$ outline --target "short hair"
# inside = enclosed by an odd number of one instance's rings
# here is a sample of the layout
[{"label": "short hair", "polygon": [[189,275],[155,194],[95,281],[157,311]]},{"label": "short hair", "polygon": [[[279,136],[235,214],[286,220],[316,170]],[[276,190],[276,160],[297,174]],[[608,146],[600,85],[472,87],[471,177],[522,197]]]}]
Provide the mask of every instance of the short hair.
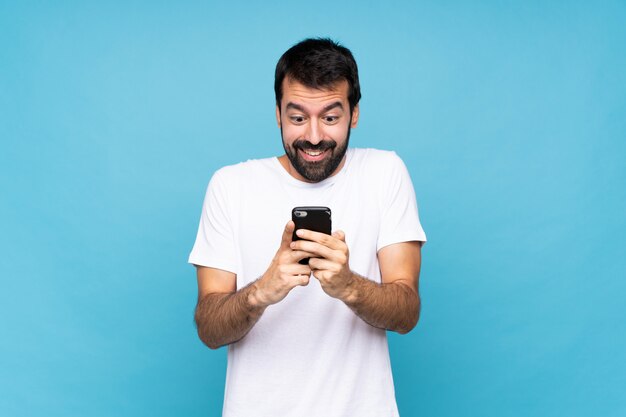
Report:
[{"label": "short hair", "polygon": [[308,38],[291,47],[282,55],[277,64],[275,74],[275,82],[274,86],[277,106],[280,108],[283,92],[282,84],[285,77],[295,80],[307,87],[317,89],[328,88],[343,80],[348,81],[348,99],[351,113],[360,100],[361,96],[357,64],[350,50],[342,46],[338,43],[328,38]]}]

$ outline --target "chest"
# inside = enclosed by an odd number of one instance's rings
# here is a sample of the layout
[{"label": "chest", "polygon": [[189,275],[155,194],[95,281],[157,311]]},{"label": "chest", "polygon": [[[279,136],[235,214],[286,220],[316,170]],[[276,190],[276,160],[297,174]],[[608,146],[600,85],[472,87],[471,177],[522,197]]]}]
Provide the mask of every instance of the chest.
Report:
[{"label": "chest", "polygon": [[312,188],[304,188],[292,187],[279,184],[251,184],[239,192],[237,216],[233,220],[233,229],[238,256],[238,288],[260,277],[266,271],[279,247],[282,233],[286,224],[291,218],[291,210],[297,206],[326,206],[332,210],[332,230],[342,230],[346,235],[346,240],[350,253],[350,266],[352,270],[363,275],[377,274],[376,247],[380,224],[380,208],[379,195],[364,183],[358,182],[342,181],[324,187]]}]

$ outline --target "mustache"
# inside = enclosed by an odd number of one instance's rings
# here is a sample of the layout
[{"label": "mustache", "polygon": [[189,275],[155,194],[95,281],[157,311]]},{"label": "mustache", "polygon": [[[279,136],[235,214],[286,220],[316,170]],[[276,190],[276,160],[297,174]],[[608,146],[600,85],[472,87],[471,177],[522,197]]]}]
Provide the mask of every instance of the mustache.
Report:
[{"label": "mustache", "polygon": [[326,151],[324,150],[334,149],[338,144],[333,140],[323,140],[319,142],[319,143],[315,145],[308,141],[303,139],[299,139],[294,141],[292,145],[294,149],[309,150]]}]

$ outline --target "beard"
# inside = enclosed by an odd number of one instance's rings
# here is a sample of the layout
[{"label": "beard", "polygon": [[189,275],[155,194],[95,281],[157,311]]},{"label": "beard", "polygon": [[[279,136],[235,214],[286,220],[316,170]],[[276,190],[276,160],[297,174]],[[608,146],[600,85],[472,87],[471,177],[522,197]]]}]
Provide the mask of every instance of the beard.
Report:
[{"label": "beard", "polygon": [[[319,182],[331,176],[335,171],[342,161],[346,153],[348,146],[350,134],[350,128],[349,126],[346,138],[342,146],[338,147],[336,141],[332,140],[323,140],[315,145],[306,140],[300,139],[294,141],[289,147],[285,142],[283,137],[283,145],[285,152],[296,171],[309,182]],[[304,160],[297,150],[306,150],[323,152],[329,150],[331,155],[320,161],[313,162]],[[282,137],[282,127],[281,129],[281,139]]]}]

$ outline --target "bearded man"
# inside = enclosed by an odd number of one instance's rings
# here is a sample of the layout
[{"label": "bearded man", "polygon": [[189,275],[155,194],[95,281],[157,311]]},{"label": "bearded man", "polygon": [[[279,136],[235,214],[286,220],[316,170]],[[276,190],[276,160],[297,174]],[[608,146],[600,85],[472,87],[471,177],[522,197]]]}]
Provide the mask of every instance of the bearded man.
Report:
[{"label": "bearded man", "polygon": [[[395,152],[348,147],[351,129],[357,127],[361,94],[356,63],[350,50],[329,39],[307,39],[291,47],[278,61],[275,76],[276,116],[285,152],[281,157],[252,160],[215,171],[207,190],[196,240],[188,261],[196,266],[199,293],[195,316],[199,337],[211,349],[228,345],[228,362],[223,417],[326,416],[398,416],[386,332],[408,333],[417,324],[420,308],[418,286],[422,244],[426,239],[419,220],[414,190],[406,167]],[[330,235],[303,229],[296,232],[300,240],[292,240],[295,224],[288,219],[295,206],[328,206],[332,211],[334,232]]]}]

